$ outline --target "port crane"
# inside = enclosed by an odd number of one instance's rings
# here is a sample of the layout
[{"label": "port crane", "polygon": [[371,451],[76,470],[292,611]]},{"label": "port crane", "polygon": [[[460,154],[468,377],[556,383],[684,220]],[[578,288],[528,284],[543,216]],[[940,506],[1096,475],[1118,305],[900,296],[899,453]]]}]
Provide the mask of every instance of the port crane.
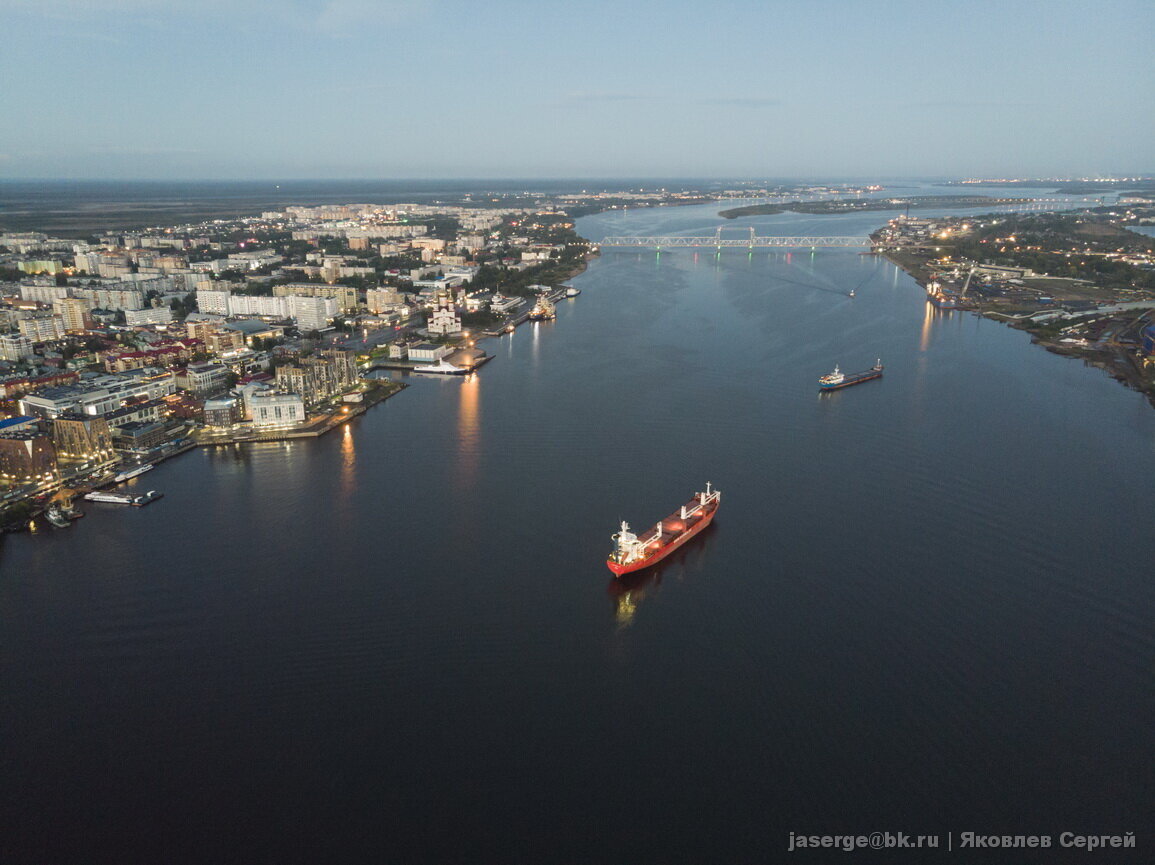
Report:
[{"label": "port crane", "polygon": [[967,276],[959,295],[960,300],[965,297],[977,265],[973,265],[968,272]]}]

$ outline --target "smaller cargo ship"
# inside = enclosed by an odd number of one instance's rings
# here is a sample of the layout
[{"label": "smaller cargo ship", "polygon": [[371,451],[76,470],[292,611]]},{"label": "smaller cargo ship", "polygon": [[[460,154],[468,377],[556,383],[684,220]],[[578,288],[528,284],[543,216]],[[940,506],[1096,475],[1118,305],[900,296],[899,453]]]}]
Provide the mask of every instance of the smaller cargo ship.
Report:
[{"label": "smaller cargo ship", "polygon": [[941,309],[955,309],[958,305],[958,300],[956,296],[944,292],[940,284],[936,281],[932,281],[927,284],[927,300],[935,307]]},{"label": "smaller cargo ship", "polygon": [[820,389],[825,390],[833,390],[858,384],[881,377],[883,373],[883,366],[879,358],[872,368],[863,372],[850,374],[842,372],[836,364],[832,373],[823,376],[819,379]]},{"label": "smaller cargo ship", "polygon": [[537,301],[535,305],[528,315],[529,320],[534,321],[541,321],[552,320],[556,318],[556,309],[554,304],[543,295]]},{"label": "smaller cargo ship", "polygon": [[611,536],[617,545],[607,559],[607,566],[617,577],[655,565],[711,523],[715,515],[720,502],[720,491],[711,489],[711,485],[707,483],[705,492],[698,492],[678,510],[661,520],[642,537],[630,531],[628,523],[623,521],[619,532]]}]

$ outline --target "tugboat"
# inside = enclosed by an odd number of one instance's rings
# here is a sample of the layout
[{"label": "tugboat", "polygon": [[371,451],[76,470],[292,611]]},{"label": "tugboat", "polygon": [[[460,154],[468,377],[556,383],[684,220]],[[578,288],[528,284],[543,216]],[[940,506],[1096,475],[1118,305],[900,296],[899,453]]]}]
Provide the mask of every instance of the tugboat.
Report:
[{"label": "tugboat", "polygon": [[56,528],[66,528],[70,526],[71,522],[62,510],[58,506],[54,505],[46,510],[44,514],[46,519]]},{"label": "tugboat", "polygon": [[616,546],[607,559],[607,567],[618,577],[656,564],[710,524],[720,503],[720,491],[711,489],[711,485],[707,483],[705,492],[698,492],[678,510],[661,520],[642,537],[631,532],[628,522],[622,521],[620,531],[612,536]]},{"label": "tugboat", "polygon": [[879,358],[872,368],[864,372],[849,374],[843,373],[837,365],[832,373],[823,376],[818,380],[821,390],[834,390],[865,382],[883,376],[883,366]]}]

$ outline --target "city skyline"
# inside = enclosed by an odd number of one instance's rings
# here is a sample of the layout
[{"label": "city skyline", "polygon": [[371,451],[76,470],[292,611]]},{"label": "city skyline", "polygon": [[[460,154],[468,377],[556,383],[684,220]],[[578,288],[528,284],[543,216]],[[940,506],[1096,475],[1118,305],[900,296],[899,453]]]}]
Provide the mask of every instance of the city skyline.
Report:
[{"label": "city skyline", "polygon": [[13,85],[0,94],[0,110],[13,121],[0,137],[0,179],[69,178],[137,179],[462,178],[825,176],[1071,176],[1151,173],[1155,109],[1146,41],[1155,19],[1151,5],[1125,0],[1100,4],[1090,16],[1084,4],[1025,2],[1006,7],[986,2],[944,9],[906,2],[872,5],[844,2],[696,5],[678,2],[615,6],[597,1],[550,9],[511,1],[478,7],[434,0],[222,3],[59,0],[0,0],[9,40],[0,71]]}]

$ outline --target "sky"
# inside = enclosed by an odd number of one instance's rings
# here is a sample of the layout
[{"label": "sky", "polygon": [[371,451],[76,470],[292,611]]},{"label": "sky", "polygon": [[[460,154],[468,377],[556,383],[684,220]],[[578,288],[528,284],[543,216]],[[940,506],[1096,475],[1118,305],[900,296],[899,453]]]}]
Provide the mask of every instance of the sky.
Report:
[{"label": "sky", "polygon": [[1155,2],[1151,0],[971,0],[956,2],[888,0],[669,0],[536,0],[0,0],[0,179],[64,178],[139,179],[785,177],[1062,177],[1155,175]]}]

